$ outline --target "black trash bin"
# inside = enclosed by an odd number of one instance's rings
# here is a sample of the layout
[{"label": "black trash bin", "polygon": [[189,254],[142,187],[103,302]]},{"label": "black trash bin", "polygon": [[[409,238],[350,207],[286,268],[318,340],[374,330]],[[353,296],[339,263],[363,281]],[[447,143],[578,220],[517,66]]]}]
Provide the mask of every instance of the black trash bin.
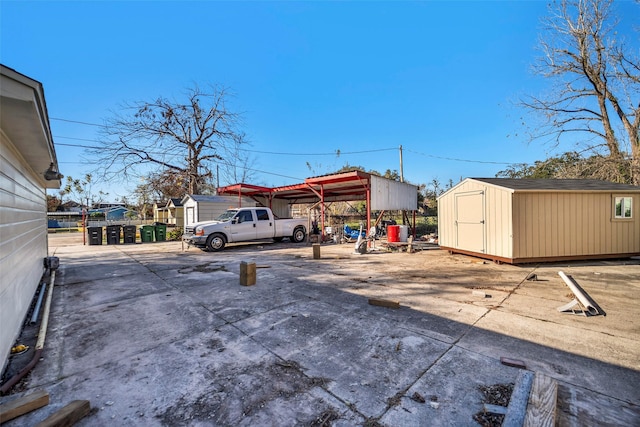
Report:
[{"label": "black trash bin", "polygon": [[131,244],[136,243],[136,226],[128,225],[127,226],[123,226],[123,243],[126,244]]},{"label": "black trash bin", "polygon": [[106,236],[107,244],[120,244],[121,236],[121,226],[119,225],[111,225],[106,227]]},{"label": "black trash bin", "polygon": [[93,226],[95,227],[87,227],[89,245],[102,245],[102,227],[97,227]]}]

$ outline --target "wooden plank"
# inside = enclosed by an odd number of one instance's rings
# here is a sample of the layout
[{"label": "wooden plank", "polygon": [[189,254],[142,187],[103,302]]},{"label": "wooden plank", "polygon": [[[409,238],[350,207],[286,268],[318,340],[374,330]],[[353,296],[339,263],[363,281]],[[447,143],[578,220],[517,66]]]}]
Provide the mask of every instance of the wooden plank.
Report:
[{"label": "wooden plank", "polygon": [[396,301],[392,301],[379,299],[369,298],[369,304],[372,305],[385,307],[397,309],[400,308],[400,303]]},{"label": "wooden plank", "polygon": [[557,404],[557,382],[550,377],[540,373],[536,373],[532,386],[524,422],[524,427],[553,427],[555,423]]},{"label": "wooden plank", "polygon": [[496,414],[500,414],[503,415],[507,413],[507,407],[485,403],[483,408],[485,412]]},{"label": "wooden plank", "polygon": [[75,400],[70,403],[41,422],[35,427],[70,427],[90,413],[91,408],[89,400]]},{"label": "wooden plank", "polygon": [[529,397],[534,375],[532,371],[521,370],[516,380],[503,423],[501,427],[519,427],[523,426],[524,420],[526,413]]},{"label": "wooden plank", "polygon": [[28,395],[0,405],[0,423],[3,423],[25,414],[39,408],[49,404],[49,394],[44,390],[39,390]]},{"label": "wooden plank", "polygon": [[524,361],[519,360],[505,357],[501,357],[500,360],[503,365],[514,367],[522,369],[526,369],[526,365]]}]

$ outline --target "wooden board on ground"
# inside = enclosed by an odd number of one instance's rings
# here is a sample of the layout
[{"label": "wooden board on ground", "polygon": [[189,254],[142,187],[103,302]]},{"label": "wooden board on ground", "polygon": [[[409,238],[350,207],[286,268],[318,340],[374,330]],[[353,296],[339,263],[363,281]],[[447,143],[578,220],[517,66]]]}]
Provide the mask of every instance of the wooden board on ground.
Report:
[{"label": "wooden board on ground", "polygon": [[28,395],[0,405],[0,423],[3,423],[49,404],[49,394],[44,390],[39,390]]},{"label": "wooden board on ground", "polygon": [[90,402],[87,400],[75,400],[50,416],[46,419],[39,423],[36,427],[70,427],[90,413]]},{"label": "wooden board on ground", "polygon": [[369,304],[372,305],[385,307],[392,308],[396,308],[394,309],[400,308],[400,303],[396,301],[392,301],[379,299],[369,298]]},{"label": "wooden board on ground", "polygon": [[523,426],[524,419],[526,414],[527,406],[534,376],[533,372],[524,370],[520,370],[514,386],[514,388],[507,408],[507,412],[502,425],[504,427],[519,427]]},{"label": "wooden board on ground", "polygon": [[533,383],[528,403],[527,410],[524,422],[524,427],[553,427],[555,424],[555,420],[557,404],[557,382],[550,377],[540,373],[536,373]]}]

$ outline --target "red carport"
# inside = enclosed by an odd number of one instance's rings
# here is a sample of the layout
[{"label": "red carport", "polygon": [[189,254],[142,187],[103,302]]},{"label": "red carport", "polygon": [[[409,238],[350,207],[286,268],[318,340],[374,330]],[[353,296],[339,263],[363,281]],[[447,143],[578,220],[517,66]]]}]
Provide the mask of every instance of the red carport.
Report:
[{"label": "red carport", "polygon": [[[410,184],[401,183],[357,170],[308,178],[302,183],[291,185],[271,188],[242,183],[218,188],[218,195],[236,195],[240,197],[249,197],[272,208],[273,199],[285,200],[290,204],[307,204],[312,205],[310,209],[320,206],[321,214],[321,231],[324,235],[325,204],[342,201],[366,201],[367,230],[371,229],[371,210],[409,210],[414,212],[413,219],[413,227],[415,231],[415,211],[417,207],[417,187]],[[378,203],[372,203],[372,190],[376,198]],[[399,204],[396,194],[400,194],[403,200]],[[402,186],[400,191],[396,191],[398,186]]]}]

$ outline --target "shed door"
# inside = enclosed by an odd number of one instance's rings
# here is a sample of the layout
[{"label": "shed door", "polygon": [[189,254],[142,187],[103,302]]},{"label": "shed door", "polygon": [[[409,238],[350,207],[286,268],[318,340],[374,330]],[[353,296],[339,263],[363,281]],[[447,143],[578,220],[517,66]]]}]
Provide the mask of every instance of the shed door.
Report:
[{"label": "shed door", "polygon": [[195,214],[195,210],[194,207],[190,206],[186,208],[185,226],[187,226],[193,224],[196,222]]},{"label": "shed door", "polygon": [[456,222],[456,238],[457,248],[480,253],[485,253],[485,232],[484,209],[484,191],[478,191],[476,192],[464,193],[456,194],[455,202]]}]

